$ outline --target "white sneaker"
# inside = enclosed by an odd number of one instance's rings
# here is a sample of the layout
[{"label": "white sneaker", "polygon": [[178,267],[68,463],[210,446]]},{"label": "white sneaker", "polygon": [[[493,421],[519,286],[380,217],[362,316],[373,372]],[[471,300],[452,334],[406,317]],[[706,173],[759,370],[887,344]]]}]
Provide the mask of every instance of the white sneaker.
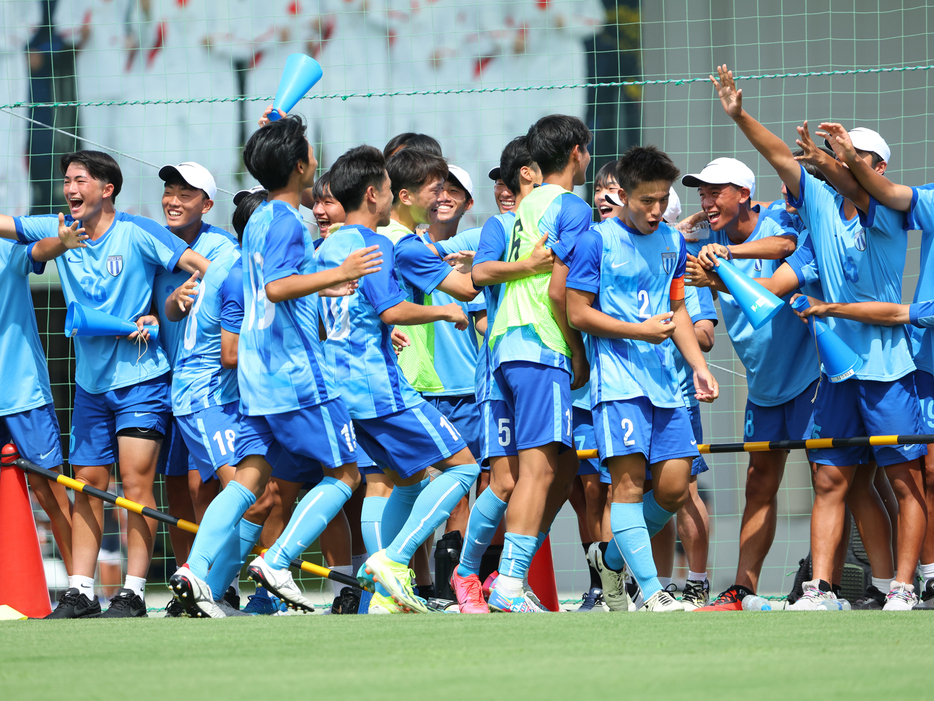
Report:
[{"label": "white sneaker", "polygon": [[550,611],[543,605],[526,581],[523,584],[523,592],[528,600],[544,613],[550,613]]},{"label": "white sneaker", "polygon": [[291,572],[287,569],[277,570],[267,563],[263,557],[259,555],[248,568],[248,577],[255,582],[263,586],[270,592],[291,607],[303,611],[314,612],[314,604],[305,597],[292,578]]},{"label": "white sneaker", "polygon": [[604,561],[600,543],[594,543],[588,548],[587,557],[588,563],[600,574],[604,601],[611,611],[629,611],[630,600],[625,586],[626,574],[625,565],[621,572],[617,572],[607,567]]},{"label": "white sneaker", "polygon": [[171,576],[169,585],[175,598],[181,605],[187,615],[194,618],[225,618],[225,613],[215,603],[209,586],[202,580],[193,574],[187,566],[182,566]]},{"label": "white sneaker", "polygon": [[900,582],[893,580],[886,598],[886,602],[882,609],[884,611],[904,611],[911,610],[919,601],[918,596],[915,594],[913,585]]},{"label": "white sneaker", "polygon": [[836,597],[832,591],[825,592],[819,589],[819,584],[820,580],[815,579],[803,583],[803,594],[796,602],[787,608],[787,610],[796,611],[808,611],[822,609],[821,604],[830,601],[836,601]]},{"label": "white sneaker", "polygon": [[640,612],[661,613],[684,611],[684,606],[665,590],[660,590],[652,595],[639,610]]}]

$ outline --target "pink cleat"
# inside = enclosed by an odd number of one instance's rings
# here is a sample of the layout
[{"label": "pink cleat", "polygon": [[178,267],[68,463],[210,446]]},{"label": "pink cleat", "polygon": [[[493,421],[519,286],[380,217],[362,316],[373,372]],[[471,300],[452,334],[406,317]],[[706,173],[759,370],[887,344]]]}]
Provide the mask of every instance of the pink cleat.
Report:
[{"label": "pink cleat", "polygon": [[484,599],[481,589],[481,585],[477,575],[471,574],[465,577],[459,576],[456,566],[450,580],[450,584],[455,593],[461,614],[489,614],[489,607]]},{"label": "pink cleat", "polygon": [[492,589],[495,585],[497,579],[499,575],[498,571],[493,571],[485,580],[482,585],[482,593],[484,597],[488,600]]}]

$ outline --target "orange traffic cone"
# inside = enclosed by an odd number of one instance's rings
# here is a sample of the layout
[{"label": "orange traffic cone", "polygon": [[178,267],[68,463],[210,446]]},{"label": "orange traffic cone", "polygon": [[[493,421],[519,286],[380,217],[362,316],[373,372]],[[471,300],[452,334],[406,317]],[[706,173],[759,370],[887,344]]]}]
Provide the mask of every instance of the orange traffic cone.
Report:
[{"label": "orange traffic cone", "polygon": [[546,609],[556,613],[560,610],[554,571],[554,565],[549,535],[544,541],[532,560],[528,573],[529,585]]},{"label": "orange traffic cone", "polygon": [[24,473],[12,463],[20,457],[13,443],[3,447],[0,459],[0,605],[7,605],[19,612],[33,618],[41,618],[51,613],[51,607],[37,532]]}]

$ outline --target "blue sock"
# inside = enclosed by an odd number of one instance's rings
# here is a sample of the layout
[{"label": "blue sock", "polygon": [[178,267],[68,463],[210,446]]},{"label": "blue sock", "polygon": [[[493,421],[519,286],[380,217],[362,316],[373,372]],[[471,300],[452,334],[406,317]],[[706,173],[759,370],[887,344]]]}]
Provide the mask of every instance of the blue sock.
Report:
[{"label": "blue sock", "polygon": [[252,523],[241,517],[237,531],[233,532],[224,547],[218,554],[205,581],[210,587],[215,601],[220,600],[240,570],[246,558],[262,531],[262,525]]},{"label": "blue sock", "polygon": [[662,588],[658,580],[649,535],[643,515],[643,505],[636,503],[612,503],[611,508],[611,526],[613,534],[613,542],[617,545],[629,567],[630,571],[642,590],[643,598],[647,600]]},{"label": "blue sock", "polygon": [[203,580],[207,578],[209,569],[231,536],[235,536],[238,522],[249,507],[255,503],[256,498],[247,488],[235,481],[231,481],[227,486],[210,504],[204,515],[186,564],[194,575]]},{"label": "blue sock", "polygon": [[654,495],[654,490],[650,490],[643,495],[643,516],[650,538],[657,534],[675,514],[664,509],[656,502]]},{"label": "blue sock", "polygon": [[406,486],[394,486],[391,495],[385,505],[380,526],[380,542],[384,550],[398,534],[409,517],[413,507],[423,489],[423,483]]},{"label": "blue sock", "polygon": [[298,556],[318,538],[328,524],[335,516],[352,494],[351,487],[332,476],[325,476],[323,480],[301,500],[286,527],[284,532],[264,556],[266,561],[273,567],[280,569],[288,567],[292,559]]},{"label": "blue sock", "polygon": [[536,551],[538,541],[537,537],[506,532],[499,570],[499,574],[523,580],[527,573],[532,559]]},{"label": "blue sock", "polygon": [[364,497],[361,513],[361,531],[367,553],[371,555],[383,549],[381,537],[381,525],[388,497]]},{"label": "blue sock", "polygon": [[419,545],[427,539],[441,523],[447,519],[451,511],[466,494],[479,475],[481,468],[476,464],[449,467],[422,491],[411,510],[411,514],[399,533],[387,548],[387,556],[395,562],[408,564]]},{"label": "blue sock", "polygon": [[614,538],[607,545],[607,546],[603,556],[604,564],[611,569],[617,572],[621,571],[625,565],[625,562],[622,554]]},{"label": "blue sock", "polygon": [[491,489],[487,488],[478,496],[470,513],[458,568],[458,574],[463,577],[473,574],[478,576],[481,559],[492,539],[508,505],[496,496]]}]

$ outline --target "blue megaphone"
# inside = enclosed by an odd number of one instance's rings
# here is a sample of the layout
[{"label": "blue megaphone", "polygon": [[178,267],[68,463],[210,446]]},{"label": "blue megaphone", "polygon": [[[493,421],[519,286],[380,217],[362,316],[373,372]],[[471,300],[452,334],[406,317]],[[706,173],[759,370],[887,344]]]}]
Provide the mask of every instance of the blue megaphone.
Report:
[{"label": "blue megaphone", "polygon": [[[807,320],[816,341],[819,355],[823,366],[823,370],[832,383],[842,382],[855,376],[862,366],[862,359],[836,335],[822,319],[811,315]],[[804,311],[810,307],[807,297],[803,295],[792,300],[792,307],[797,311]]]},{"label": "blue megaphone", "polygon": [[287,114],[307,93],[321,78],[323,74],[320,64],[314,59],[307,55],[295,53],[288,56],[273,104],[273,110],[268,117],[272,122],[280,119],[277,109]]},{"label": "blue megaphone", "polygon": [[719,266],[715,269],[739,307],[755,329],[761,328],[776,315],[784,304],[783,300],[773,294],[725,260],[718,259]]},{"label": "blue megaphone", "polygon": [[[73,302],[68,305],[66,316],[64,333],[67,337],[84,336],[126,336],[138,330],[136,323],[116,317],[107,313]],[[144,329],[150,332],[150,340],[157,340],[159,327],[155,325],[145,325]]]}]

